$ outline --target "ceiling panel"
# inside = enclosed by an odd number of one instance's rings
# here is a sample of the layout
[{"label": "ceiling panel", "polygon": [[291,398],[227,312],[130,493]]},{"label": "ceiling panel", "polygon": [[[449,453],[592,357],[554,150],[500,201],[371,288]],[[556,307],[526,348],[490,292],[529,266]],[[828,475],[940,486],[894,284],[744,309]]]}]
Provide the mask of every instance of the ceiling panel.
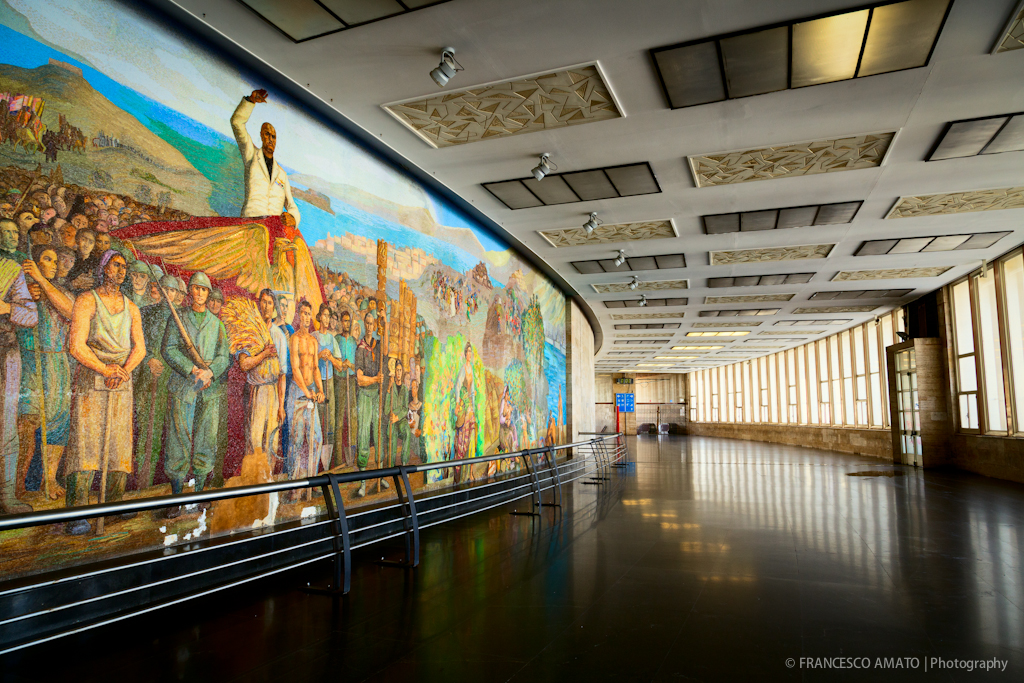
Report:
[{"label": "ceiling panel", "polygon": [[523,185],[546,205],[553,205],[577,202],[581,200],[566,183],[562,177],[557,176],[547,177],[540,181],[532,178],[522,180]]},{"label": "ceiling panel", "polygon": [[376,20],[404,12],[405,8],[395,0],[319,0],[321,4],[331,11],[346,23],[352,25]]},{"label": "ceiling panel", "polygon": [[746,212],[740,214],[740,227],[741,231],[750,231],[771,230],[775,229],[776,222],[778,218],[778,210]]},{"label": "ceiling panel", "polygon": [[286,2],[278,0],[240,0],[247,6],[294,41],[301,41],[327,33],[344,29],[345,25],[313,0],[297,0]]},{"label": "ceiling panel", "polygon": [[647,163],[606,168],[605,172],[620,196],[631,196],[651,194],[660,192],[660,188],[649,167]]},{"label": "ceiling panel", "polygon": [[870,10],[865,10],[794,24],[792,38],[792,84],[794,88],[849,79],[855,76]]},{"label": "ceiling panel", "polygon": [[1007,121],[1007,116],[965,121],[960,121],[951,123],[935,150],[929,157],[930,161],[978,155]]},{"label": "ceiling panel", "polygon": [[564,67],[535,74],[479,85],[456,91],[447,91],[382,105],[385,110],[424,142],[435,149],[607,121],[621,117],[620,110],[596,65],[592,63],[570,67]]},{"label": "ceiling panel", "polygon": [[1015,151],[1024,151],[1024,114],[1016,114],[1006,123],[1002,130],[998,132],[982,153],[985,154],[990,154]]},{"label": "ceiling panel", "polygon": [[788,27],[781,27],[722,39],[720,43],[729,97],[736,98],[782,90],[788,88],[788,52],[789,34]]},{"label": "ceiling panel", "polygon": [[672,108],[679,108],[719,101],[727,98],[720,69],[717,45],[712,41],[654,52],[654,57],[663,86]]},{"label": "ceiling panel", "polygon": [[819,206],[806,206],[781,209],[779,213],[779,218],[777,226],[778,229],[800,227],[813,225],[819,209]]},{"label": "ceiling panel", "polygon": [[867,76],[926,65],[937,38],[951,0],[906,0],[906,1],[874,8],[868,33],[864,46],[858,77]]},{"label": "ceiling panel", "polygon": [[996,189],[953,192],[905,197],[901,197],[886,216],[887,219],[928,216],[985,211],[1024,208],[1024,187],[1009,187]]}]

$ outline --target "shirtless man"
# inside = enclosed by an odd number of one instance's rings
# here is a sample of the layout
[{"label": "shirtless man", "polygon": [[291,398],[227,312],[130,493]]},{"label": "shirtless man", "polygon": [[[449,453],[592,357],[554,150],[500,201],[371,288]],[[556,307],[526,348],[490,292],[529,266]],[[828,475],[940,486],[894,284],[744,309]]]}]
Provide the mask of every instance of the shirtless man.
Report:
[{"label": "shirtless man", "polygon": [[320,448],[322,444],[322,434],[317,406],[324,401],[324,393],[318,365],[318,342],[310,332],[313,319],[312,305],[306,299],[299,302],[294,333],[289,340],[289,350],[292,378],[288,391],[289,403],[287,413],[291,416],[290,435],[290,446],[287,454],[288,474],[294,478],[316,475]]}]

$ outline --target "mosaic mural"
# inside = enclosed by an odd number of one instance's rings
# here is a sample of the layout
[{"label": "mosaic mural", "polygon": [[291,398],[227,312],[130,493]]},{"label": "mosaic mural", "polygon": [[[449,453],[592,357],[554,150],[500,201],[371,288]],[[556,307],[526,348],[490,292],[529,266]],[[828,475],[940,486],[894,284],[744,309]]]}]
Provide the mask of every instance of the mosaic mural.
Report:
[{"label": "mosaic mural", "polygon": [[[315,119],[289,100],[128,4],[106,0],[81,0],[74,15],[52,0],[4,0],[0,5],[0,323],[3,336],[0,515],[412,463],[442,462],[566,440],[565,297],[559,290],[474,220]],[[305,492],[163,510],[126,519],[86,520],[1,534],[0,574],[13,575],[297,519],[322,509],[323,500]],[[503,460],[474,467],[449,467],[414,476],[413,487],[433,487],[491,476],[514,466]],[[357,506],[395,496],[385,480],[364,480],[345,489],[346,505]]]}]

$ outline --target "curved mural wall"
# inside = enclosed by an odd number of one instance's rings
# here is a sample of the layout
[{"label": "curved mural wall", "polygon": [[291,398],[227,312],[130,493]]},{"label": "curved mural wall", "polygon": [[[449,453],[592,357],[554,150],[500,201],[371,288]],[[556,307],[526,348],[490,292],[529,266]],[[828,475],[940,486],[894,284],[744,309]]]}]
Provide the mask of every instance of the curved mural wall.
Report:
[{"label": "curved mural wall", "polygon": [[[481,225],[254,78],[134,6],[109,0],[1,0],[0,7],[0,335],[2,514],[149,496],[404,463],[432,462],[505,452],[566,439],[566,300],[563,293]],[[311,515],[322,501],[274,495],[258,499],[11,532],[1,535],[0,575],[12,576]],[[497,474],[503,466],[438,469],[413,484],[428,488]],[[376,480],[345,490],[346,505],[355,506],[394,495]]]}]

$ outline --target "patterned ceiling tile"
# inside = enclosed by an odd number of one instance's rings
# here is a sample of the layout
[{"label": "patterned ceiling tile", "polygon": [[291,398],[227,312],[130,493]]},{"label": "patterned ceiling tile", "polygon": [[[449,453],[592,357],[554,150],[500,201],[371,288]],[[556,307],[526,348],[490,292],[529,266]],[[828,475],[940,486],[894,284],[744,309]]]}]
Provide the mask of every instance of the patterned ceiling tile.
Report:
[{"label": "patterned ceiling tile", "polygon": [[879,167],[894,137],[895,132],[886,132],[789,144],[727,152],[690,156],[688,160],[697,186],[704,187],[760,180]]},{"label": "patterned ceiling tile", "polygon": [[716,251],[710,252],[710,265],[726,265],[744,263],[753,263],[826,258],[834,247],[834,244],[821,244],[819,245],[807,245],[784,247],[774,247],[755,249]]},{"label": "patterned ceiling tile", "polygon": [[855,305],[851,306],[835,306],[813,307],[803,307],[792,310],[792,314],[821,314],[844,313],[869,312],[873,311],[879,306],[875,305]]},{"label": "patterned ceiling tile", "polygon": [[383,105],[384,109],[426,142],[436,148],[618,118],[622,116],[596,65],[590,64],[520,78]]},{"label": "patterned ceiling tile", "polygon": [[619,283],[597,284],[591,285],[597,293],[626,293],[632,291],[660,291],[667,290],[684,289],[688,288],[688,280],[666,280],[664,281],[642,282],[634,289],[631,289],[629,283]]},{"label": "patterned ceiling tile", "polygon": [[670,220],[651,221],[619,224],[599,225],[589,237],[583,227],[557,230],[537,231],[554,247],[583,246],[596,243],[608,243],[668,238],[677,237],[675,230]]},{"label": "patterned ceiling tile", "polygon": [[833,277],[831,281],[848,281],[894,279],[937,277],[950,270],[952,266],[947,267],[930,267],[847,271],[841,271]]},{"label": "patterned ceiling tile", "polygon": [[678,313],[658,313],[620,314],[612,314],[610,317],[615,320],[627,320],[650,319],[674,319],[684,317],[684,312]]},{"label": "patterned ceiling tile", "polygon": [[692,328],[730,328],[753,327],[761,325],[761,322],[724,322],[720,323],[693,323]]},{"label": "patterned ceiling tile", "polygon": [[1024,7],[1021,7],[1020,11],[1013,17],[1005,33],[996,50],[997,53],[1020,49],[1024,47]]},{"label": "patterned ceiling tile", "polygon": [[772,336],[781,336],[804,335],[814,335],[823,334],[825,330],[787,330],[783,331],[762,331],[758,333],[759,335]]},{"label": "patterned ceiling tile", "polygon": [[741,295],[719,296],[709,296],[705,298],[705,304],[726,304],[756,302],[767,302],[790,301],[796,294],[765,294],[763,295]]},{"label": "patterned ceiling tile", "polygon": [[1005,188],[901,197],[886,216],[887,219],[962,213],[995,210],[1024,208],[1024,187]]}]

